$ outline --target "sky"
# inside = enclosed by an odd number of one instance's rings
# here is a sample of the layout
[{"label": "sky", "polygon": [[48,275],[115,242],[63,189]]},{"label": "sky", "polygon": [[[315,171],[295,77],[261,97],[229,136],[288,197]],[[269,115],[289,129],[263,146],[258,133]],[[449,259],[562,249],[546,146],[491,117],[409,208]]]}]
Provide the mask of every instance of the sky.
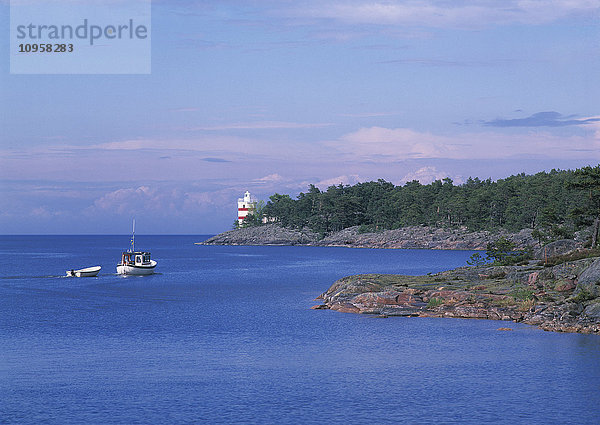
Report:
[{"label": "sky", "polygon": [[[416,179],[424,184],[450,176],[457,185],[470,177],[500,179],[511,175],[600,164],[600,0],[471,0],[373,1],[367,0],[152,1],[151,73],[126,75],[10,75],[9,44],[4,36],[0,49],[0,111],[0,234],[127,234],[134,216],[139,234],[212,234],[230,229],[237,215],[236,201],[247,190],[265,202],[274,192],[295,196],[313,183],[322,189],[334,184],[353,184],[382,178],[397,185]],[[0,0],[0,27],[9,28],[9,1]]]}]

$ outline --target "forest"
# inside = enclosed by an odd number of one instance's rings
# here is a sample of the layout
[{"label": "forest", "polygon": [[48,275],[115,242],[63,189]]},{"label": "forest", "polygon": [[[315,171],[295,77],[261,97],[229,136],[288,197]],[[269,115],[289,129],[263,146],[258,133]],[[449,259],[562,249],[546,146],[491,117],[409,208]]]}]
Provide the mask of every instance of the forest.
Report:
[{"label": "forest", "polygon": [[258,207],[254,215],[250,215],[242,225],[261,225],[263,216],[288,228],[307,228],[323,234],[358,225],[363,232],[398,228],[414,225],[424,225],[438,227],[465,227],[473,231],[502,229],[517,231],[526,228],[535,229],[535,236],[541,239],[569,238],[577,229],[594,224],[596,232],[600,218],[600,165],[573,170],[555,170],[529,175],[523,173],[494,181],[490,179],[469,178],[465,183],[456,186],[449,177],[424,185],[415,180],[398,186],[384,180],[359,183],[351,186],[342,184],[322,190],[313,185],[293,199],[288,195],[276,193]]}]

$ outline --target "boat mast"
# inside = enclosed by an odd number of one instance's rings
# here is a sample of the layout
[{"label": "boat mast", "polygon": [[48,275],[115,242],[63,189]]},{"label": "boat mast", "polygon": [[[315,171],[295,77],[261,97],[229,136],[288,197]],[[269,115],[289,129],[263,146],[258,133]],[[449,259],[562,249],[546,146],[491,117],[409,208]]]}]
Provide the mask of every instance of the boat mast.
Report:
[{"label": "boat mast", "polygon": [[131,241],[131,248],[132,252],[135,252],[135,218],[133,218],[132,238]]}]

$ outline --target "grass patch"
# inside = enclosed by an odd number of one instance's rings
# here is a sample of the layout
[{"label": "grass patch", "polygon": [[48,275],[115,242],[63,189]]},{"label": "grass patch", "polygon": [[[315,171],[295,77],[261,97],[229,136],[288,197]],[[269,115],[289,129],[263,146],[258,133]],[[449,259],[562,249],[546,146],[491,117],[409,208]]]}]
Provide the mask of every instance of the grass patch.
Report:
[{"label": "grass patch", "polygon": [[515,301],[514,299],[510,297],[505,297],[507,298],[497,299],[489,302],[492,306],[493,305],[500,307],[504,307],[513,306],[515,305]]},{"label": "grass patch", "polygon": [[581,290],[577,295],[568,299],[568,301],[570,301],[576,303],[582,303],[590,300],[596,298],[594,295],[584,290]]},{"label": "grass patch", "polygon": [[505,277],[506,277],[506,273],[504,270],[500,269],[496,269],[491,271],[490,272],[486,277],[490,279],[501,279]]},{"label": "grass patch", "polygon": [[525,288],[518,288],[510,292],[510,295],[516,299],[517,300],[525,301],[534,299],[533,298],[533,291],[529,289]]},{"label": "grass patch", "polygon": [[383,227],[373,224],[362,224],[358,227],[357,232],[358,234],[373,233],[383,233],[384,230]]},{"label": "grass patch", "polygon": [[533,298],[519,302],[518,305],[518,310],[521,311],[528,311],[534,306],[535,302]]},{"label": "grass patch", "polygon": [[444,304],[444,300],[442,298],[438,298],[434,297],[429,300],[427,306],[429,308],[434,308]]},{"label": "grass patch", "polygon": [[542,260],[538,262],[538,265],[542,265],[546,267],[550,267],[567,262],[579,260],[587,258],[596,257],[600,257],[600,248],[595,248],[591,249],[587,249],[579,250],[566,254],[549,257],[546,261]]}]

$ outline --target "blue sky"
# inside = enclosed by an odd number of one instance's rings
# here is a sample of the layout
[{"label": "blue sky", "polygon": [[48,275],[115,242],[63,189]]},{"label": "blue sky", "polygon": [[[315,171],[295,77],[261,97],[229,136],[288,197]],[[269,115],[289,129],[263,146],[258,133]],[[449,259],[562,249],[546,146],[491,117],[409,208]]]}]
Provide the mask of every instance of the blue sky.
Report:
[{"label": "blue sky", "polygon": [[[141,233],[215,233],[230,228],[236,216],[236,200],[246,189],[262,200],[275,192],[295,195],[313,182],[321,187],[383,178],[399,185],[415,178],[425,183],[448,176],[459,183],[471,176],[496,179],[517,173],[595,165],[600,162],[600,0],[351,1],[154,1],[152,5],[152,71],[150,75],[10,75],[8,60],[0,63],[0,233],[127,233],[134,215]],[[0,26],[9,27],[9,5],[0,0]],[[0,56],[10,57],[7,40],[0,47]]]}]

